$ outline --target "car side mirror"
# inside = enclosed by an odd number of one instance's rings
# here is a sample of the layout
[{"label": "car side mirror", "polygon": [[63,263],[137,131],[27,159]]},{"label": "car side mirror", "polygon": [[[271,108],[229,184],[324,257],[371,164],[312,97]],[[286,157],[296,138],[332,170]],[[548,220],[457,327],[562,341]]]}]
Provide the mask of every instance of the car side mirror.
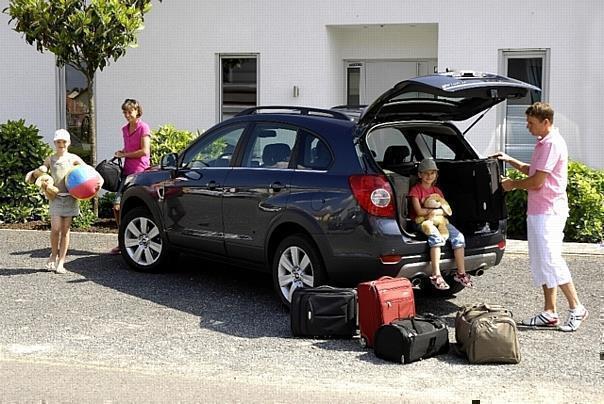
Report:
[{"label": "car side mirror", "polygon": [[177,168],[177,163],[178,155],[175,153],[172,153],[162,156],[160,164],[161,169],[165,169],[174,170]]}]

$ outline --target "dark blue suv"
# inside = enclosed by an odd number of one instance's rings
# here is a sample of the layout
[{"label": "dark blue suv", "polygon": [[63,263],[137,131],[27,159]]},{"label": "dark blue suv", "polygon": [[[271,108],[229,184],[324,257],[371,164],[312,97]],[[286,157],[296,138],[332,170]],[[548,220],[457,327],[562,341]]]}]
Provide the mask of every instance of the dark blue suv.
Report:
[{"label": "dark blue suv", "polygon": [[[409,277],[418,286],[437,293],[426,280],[430,272],[429,253],[425,238],[411,230],[409,224],[407,193],[417,179],[417,163],[427,157],[434,157],[440,169],[438,184],[443,190],[453,210],[452,222],[466,235],[466,268],[477,275],[500,262],[505,247],[506,211],[502,190],[499,185],[500,167],[496,160],[479,157],[463,135],[450,121],[466,120],[509,98],[521,97],[538,89],[525,83],[497,75],[472,73],[443,73],[408,80],[397,84],[366,108],[337,108],[329,110],[300,107],[259,107],[246,110],[208,130],[180,153],[163,156],[161,166],[127,178],[122,203],[119,242],[123,256],[130,266],[140,271],[156,271],[171,264],[175,252],[186,251],[272,273],[277,294],[287,305],[295,288],[315,286],[327,283],[351,285],[385,275]],[[450,279],[455,268],[451,250],[447,247],[442,250],[442,271],[452,288],[445,293],[457,293],[463,287]]]}]

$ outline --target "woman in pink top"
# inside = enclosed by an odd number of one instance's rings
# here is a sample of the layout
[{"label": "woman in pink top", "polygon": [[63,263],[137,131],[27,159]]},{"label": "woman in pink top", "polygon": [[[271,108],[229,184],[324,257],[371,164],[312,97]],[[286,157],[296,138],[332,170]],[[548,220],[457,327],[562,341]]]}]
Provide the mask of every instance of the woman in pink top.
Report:
[{"label": "woman in pink top", "polygon": [[[543,311],[522,322],[523,325],[547,327],[558,327],[563,331],[575,331],[588,316],[588,311],[579,301],[568,267],[561,254],[563,238],[563,232],[568,215],[568,205],[566,192],[568,155],[566,143],[557,129],[553,127],[554,112],[549,104],[538,102],[530,106],[526,111],[527,127],[530,133],[538,139],[529,165],[500,152],[495,155],[500,159],[508,163],[529,177],[518,180],[506,178],[502,179],[502,186],[505,191],[516,189],[526,189],[528,193],[527,220],[527,233],[530,267],[533,278],[534,285],[543,289],[545,305]],[[556,291],[559,286],[568,302],[570,310],[569,317],[564,325],[559,326],[560,322],[556,307]]]},{"label": "woman in pink top", "polygon": [[[129,175],[143,171],[150,166],[150,129],[148,125],[140,119],[143,113],[142,107],[135,99],[126,99],[121,108],[128,123],[122,127],[122,131],[124,147],[115,152],[114,156],[120,158],[124,158],[121,183],[116,195],[113,206],[114,216],[119,227],[120,207],[121,196],[124,179]],[[111,254],[120,254],[119,245],[110,251]]]}]

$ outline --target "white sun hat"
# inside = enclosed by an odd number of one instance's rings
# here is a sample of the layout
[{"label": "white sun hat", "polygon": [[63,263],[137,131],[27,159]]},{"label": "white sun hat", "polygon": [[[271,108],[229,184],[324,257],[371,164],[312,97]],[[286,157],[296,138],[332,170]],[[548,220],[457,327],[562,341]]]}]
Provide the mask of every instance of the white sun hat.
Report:
[{"label": "white sun hat", "polygon": [[70,142],[70,135],[68,131],[64,129],[59,129],[55,131],[53,141],[62,140],[67,141],[65,142]]}]

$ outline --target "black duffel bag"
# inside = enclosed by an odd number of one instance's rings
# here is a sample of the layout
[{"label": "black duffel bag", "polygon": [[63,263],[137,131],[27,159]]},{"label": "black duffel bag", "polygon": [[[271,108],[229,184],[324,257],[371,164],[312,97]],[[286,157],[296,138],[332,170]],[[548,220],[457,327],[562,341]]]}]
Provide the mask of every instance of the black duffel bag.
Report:
[{"label": "black duffel bag", "polygon": [[389,361],[401,363],[407,363],[449,352],[449,347],[448,330],[445,321],[441,318],[432,314],[428,313],[423,315],[417,315],[413,318],[396,320],[387,325],[381,326],[377,331],[375,336],[374,349],[376,356]]},{"label": "black duffel bag", "polygon": [[121,180],[122,168],[122,163],[120,158],[115,157],[110,160],[104,160],[99,163],[96,167],[96,171],[100,174],[104,181],[102,188],[110,192],[116,192],[119,188]]}]

